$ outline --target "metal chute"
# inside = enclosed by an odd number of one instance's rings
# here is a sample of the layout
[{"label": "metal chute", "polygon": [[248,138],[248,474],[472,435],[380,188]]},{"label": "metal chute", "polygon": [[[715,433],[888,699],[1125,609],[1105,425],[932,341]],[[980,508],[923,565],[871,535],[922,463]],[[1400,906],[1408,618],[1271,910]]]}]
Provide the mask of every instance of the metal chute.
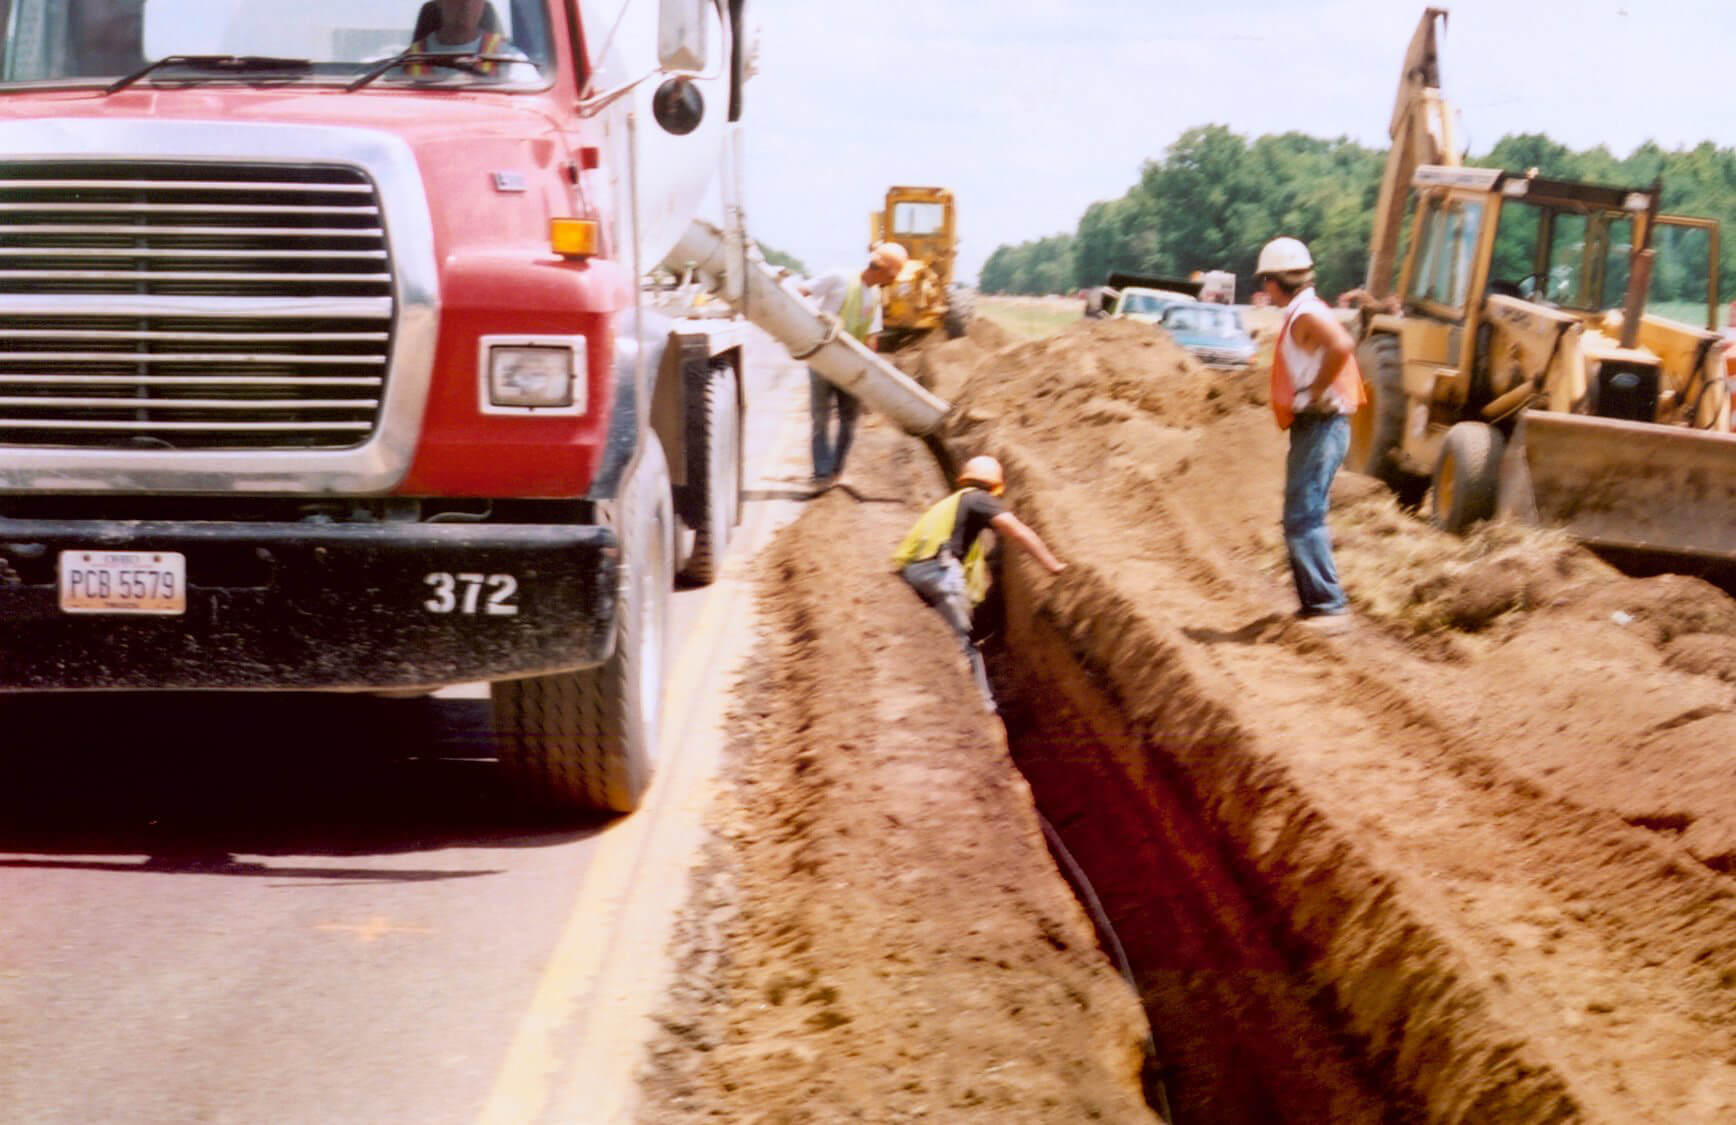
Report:
[{"label": "metal chute", "polygon": [[[841,329],[835,321],[780,284],[775,272],[749,243],[746,247],[745,291],[740,300],[729,300],[734,309],[783,344],[790,354],[879,413],[883,413],[911,435],[925,437],[937,434],[950,406]],[[731,255],[725,233],[706,221],[695,219],[665,262],[676,270],[691,268],[714,282],[726,276]]]}]

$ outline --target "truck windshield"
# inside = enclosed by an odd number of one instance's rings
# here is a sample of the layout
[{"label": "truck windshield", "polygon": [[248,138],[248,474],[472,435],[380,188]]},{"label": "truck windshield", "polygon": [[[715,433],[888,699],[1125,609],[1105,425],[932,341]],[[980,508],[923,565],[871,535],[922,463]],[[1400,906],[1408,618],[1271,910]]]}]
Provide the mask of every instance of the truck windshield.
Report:
[{"label": "truck windshield", "polygon": [[[107,85],[159,62],[142,82],[178,84],[211,81],[347,83],[407,50],[419,53],[379,76],[378,84],[544,86],[552,55],[545,0],[299,0],[292,5],[256,0],[0,0],[5,37],[0,83]],[[307,60],[308,66],[277,71],[211,66],[212,57],[250,57]],[[483,56],[474,63],[458,62],[462,56]]]},{"label": "truck windshield", "polygon": [[1228,339],[1238,337],[1242,331],[1239,319],[1233,310],[1201,303],[1197,305],[1184,305],[1172,307],[1164,313],[1163,324],[1172,331],[1183,332],[1200,336]]}]

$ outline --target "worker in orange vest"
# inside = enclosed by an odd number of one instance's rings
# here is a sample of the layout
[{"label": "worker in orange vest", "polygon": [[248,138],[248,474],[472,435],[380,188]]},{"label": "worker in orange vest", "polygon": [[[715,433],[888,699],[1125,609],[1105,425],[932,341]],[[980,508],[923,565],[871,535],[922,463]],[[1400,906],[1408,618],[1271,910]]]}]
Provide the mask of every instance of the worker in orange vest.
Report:
[{"label": "worker in orange vest", "polygon": [[1275,344],[1271,380],[1271,405],[1279,427],[1290,432],[1283,507],[1284,536],[1300,605],[1298,616],[1307,625],[1322,632],[1339,632],[1349,625],[1349,604],[1337,573],[1327,521],[1331,483],[1348,451],[1351,417],[1366,399],[1351,337],[1314,289],[1315,268],[1306,245],[1293,238],[1279,237],[1263,246],[1254,273],[1261,292],[1286,312]]},{"label": "worker in orange vest", "polygon": [[[498,75],[499,63],[488,57],[509,54],[517,58],[523,58],[498,29],[498,20],[488,0],[430,0],[418,22],[420,33],[408,49],[409,54],[448,54],[456,56],[476,56],[475,73],[491,77]],[[411,77],[428,77],[444,70],[424,61],[412,61],[405,65],[404,72]]]}]

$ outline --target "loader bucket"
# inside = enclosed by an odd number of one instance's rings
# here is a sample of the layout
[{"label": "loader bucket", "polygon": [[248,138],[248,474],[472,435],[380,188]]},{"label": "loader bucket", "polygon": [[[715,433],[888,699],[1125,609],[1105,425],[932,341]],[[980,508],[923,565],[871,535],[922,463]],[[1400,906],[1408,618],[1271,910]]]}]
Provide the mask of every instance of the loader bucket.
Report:
[{"label": "loader bucket", "polygon": [[1736,562],[1736,435],[1630,421],[1535,410],[1522,415],[1502,463],[1497,512],[1530,523],[1566,528],[1569,534],[1590,546],[1660,556],[1678,556]]}]

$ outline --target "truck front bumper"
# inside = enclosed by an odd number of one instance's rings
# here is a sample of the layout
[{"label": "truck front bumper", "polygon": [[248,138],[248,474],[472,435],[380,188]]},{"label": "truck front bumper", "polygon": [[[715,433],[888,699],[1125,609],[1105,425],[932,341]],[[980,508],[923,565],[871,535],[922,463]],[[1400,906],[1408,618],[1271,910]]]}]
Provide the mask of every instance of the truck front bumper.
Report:
[{"label": "truck front bumper", "polygon": [[[619,567],[614,532],[601,526],[455,524],[161,523],[0,519],[0,691],[134,689],[403,689],[512,678],[599,664],[611,653]],[[186,611],[170,616],[62,611],[58,583],[59,554],[92,550],[174,552],[185,556]]]}]

